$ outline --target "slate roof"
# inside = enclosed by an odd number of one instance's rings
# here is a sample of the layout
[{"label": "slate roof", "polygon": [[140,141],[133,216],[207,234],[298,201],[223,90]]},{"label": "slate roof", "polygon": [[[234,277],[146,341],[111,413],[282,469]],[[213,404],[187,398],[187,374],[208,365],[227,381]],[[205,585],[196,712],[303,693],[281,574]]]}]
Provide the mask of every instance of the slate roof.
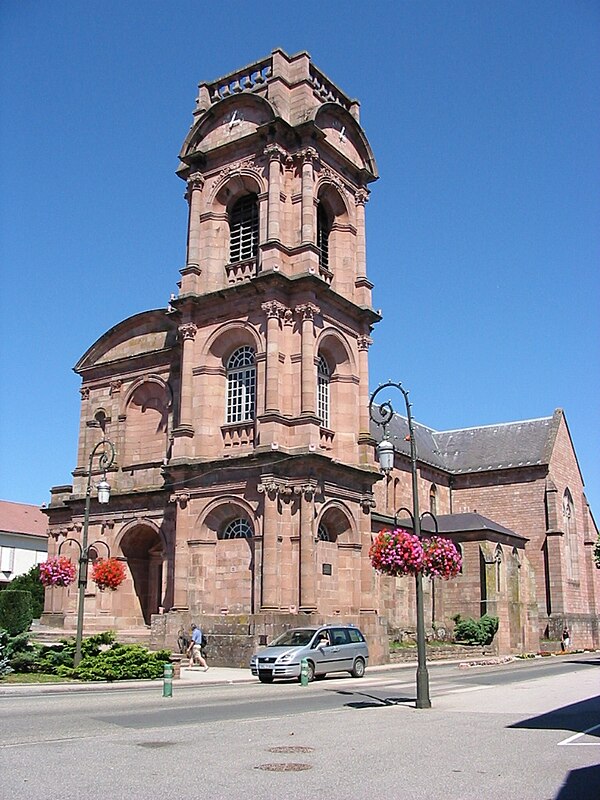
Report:
[{"label": "slate roof", "polygon": [[[438,526],[438,533],[443,534],[464,533],[469,531],[498,533],[510,536],[526,542],[527,538],[476,512],[441,515],[436,515]],[[431,519],[426,515],[421,522],[422,531],[428,533],[435,533],[435,528]],[[407,519],[398,519],[398,526],[412,528],[412,523]]]},{"label": "slate roof", "polygon": [[47,519],[38,506],[28,504],[24,504],[0,500],[0,532],[26,534],[43,537],[47,537]]},{"label": "slate roof", "polygon": [[[552,416],[535,419],[445,431],[436,431],[413,420],[418,461],[440,469],[452,474],[479,472],[508,468],[547,464],[550,458],[553,442],[563,413],[559,408]],[[410,456],[410,446],[406,438],[408,434],[408,421],[403,415],[395,414],[388,426],[390,435],[397,451]],[[371,421],[371,433],[378,442],[383,438],[383,429]]]}]

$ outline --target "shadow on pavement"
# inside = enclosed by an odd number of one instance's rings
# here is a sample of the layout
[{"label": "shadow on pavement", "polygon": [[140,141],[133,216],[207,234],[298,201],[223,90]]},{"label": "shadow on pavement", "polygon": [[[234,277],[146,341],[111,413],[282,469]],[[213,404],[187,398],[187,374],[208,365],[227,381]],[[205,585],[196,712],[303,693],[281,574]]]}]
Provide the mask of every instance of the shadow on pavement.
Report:
[{"label": "shadow on pavement", "polygon": [[595,765],[570,771],[563,785],[554,800],[597,800],[600,792],[600,765]]},{"label": "shadow on pavement", "polygon": [[363,697],[368,699],[352,701],[343,704],[347,707],[357,709],[374,708],[386,706],[393,706],[408,703],[415,703],[415,697],[380,697],[362,692],[356,692],[337,690],[335,694],[345,695],[355,697]]},{"label": "shadow on pavement", "polygon": [[[508,728],[543,729],[550,729],[579,732],[588,731],[596,726],[595,730],[591,731],[586,735],[600,737],[600,695],[530,718],[513,724]],[[597,789],[596,800],[600,797],[600,789]]]}]

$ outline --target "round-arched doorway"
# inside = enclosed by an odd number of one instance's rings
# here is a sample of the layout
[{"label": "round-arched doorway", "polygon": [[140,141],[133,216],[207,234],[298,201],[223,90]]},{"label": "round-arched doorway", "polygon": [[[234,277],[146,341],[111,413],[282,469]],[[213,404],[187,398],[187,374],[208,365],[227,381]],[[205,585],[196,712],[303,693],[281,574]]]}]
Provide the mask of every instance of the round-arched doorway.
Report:
[{"label": "round-arched doorway", "polygon": [[159,613],[159,608],[163,605],[164,585],[164,549],[162,541],[157,531],[148,525],[139,525],[126,532],[121,542],[121,550],[126,559],[133,584],[134,591],[144,623],[149,626],[152,614]]}]

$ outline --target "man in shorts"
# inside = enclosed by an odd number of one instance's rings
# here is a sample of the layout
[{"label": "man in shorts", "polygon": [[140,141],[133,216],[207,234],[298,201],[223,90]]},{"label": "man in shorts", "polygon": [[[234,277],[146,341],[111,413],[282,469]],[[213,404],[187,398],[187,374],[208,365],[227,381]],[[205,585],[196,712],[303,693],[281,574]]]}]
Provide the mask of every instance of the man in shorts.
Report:
[{"label": "man in shorts", "polygon": [[203,637],[201,629],[194,623],[191,626],[191,641],[187,653],[190,659],[189,667],[193,667],[197,663],[207,671],[209,667],[202,655],[201,648]]}]

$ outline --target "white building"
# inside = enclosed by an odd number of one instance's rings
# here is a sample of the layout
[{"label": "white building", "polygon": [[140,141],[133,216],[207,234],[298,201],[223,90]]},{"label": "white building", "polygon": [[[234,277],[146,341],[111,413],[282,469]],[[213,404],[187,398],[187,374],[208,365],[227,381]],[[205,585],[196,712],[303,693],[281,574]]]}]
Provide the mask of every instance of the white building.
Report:
[{"label": "white building", "polygon": [[38,506],[0,500],[0,584],[6,584],[19,575],[26,573],[33,566],[47,559],[47,519]]}]

